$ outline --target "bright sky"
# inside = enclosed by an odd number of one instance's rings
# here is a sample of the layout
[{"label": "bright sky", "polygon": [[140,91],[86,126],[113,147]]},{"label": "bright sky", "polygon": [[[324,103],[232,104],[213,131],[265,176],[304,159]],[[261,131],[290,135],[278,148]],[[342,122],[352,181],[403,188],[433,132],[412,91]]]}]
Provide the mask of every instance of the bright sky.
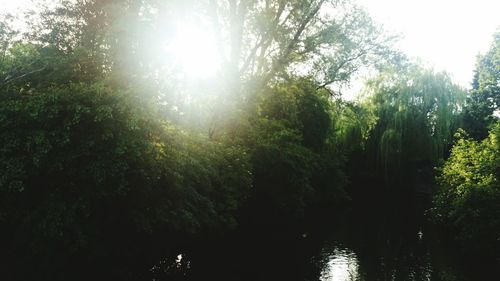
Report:
[{"label": "bright sky", "polygon": [[[376,21],[384,25],[386,30],[397,33],[403,36],[397,47],[411,57],[419,57],[429,66],[433,66],[437,70],[444,70],[452,74],[454,81],[469,89],[477,54],[486,52],[491,44],[493,34],[500,23],[500,0],[388,0],[356,0],[365,7]],[[29,7],[31,0],[0,0],[0,12],[15,12],[21,7]]]},{"label": "bright sky", "polygon": [[8,12],[15,13],[18,8],[23,7],[23,8],[30,4],[30,0],[0,0],[0,12]]},{"label": "bright sky", "polygon": [[419,57],[429,66],[433,66],[437,70],[444,70],[452,74],[454,81],[465,87],[470,88],[476,57],[479,53],[485,53],[491,44],[494,32],[500,25],[500,0],[494,0],[369,0],[356,0],[365,7],[376,21],[384,25],[387,30],[401,34],[403,38],[398,45],[399,49],[411,57]]}]

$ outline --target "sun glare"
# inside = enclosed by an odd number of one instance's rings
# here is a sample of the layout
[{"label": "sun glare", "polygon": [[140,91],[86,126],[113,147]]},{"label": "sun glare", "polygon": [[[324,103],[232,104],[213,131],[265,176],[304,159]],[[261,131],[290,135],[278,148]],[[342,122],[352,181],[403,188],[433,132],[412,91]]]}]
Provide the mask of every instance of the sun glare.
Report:
[{"label": "sun glare", "polygon": [[174,37],[172,39],[165,42],[164,50],[168,55],[172,57],[173,62],[183,70],[188,75],[200,78],[206,78],[215,75],[220,66],[217,49],[213,35],[211,31],[205,28],[191,24],[185,24],[181,25],[177,25]]}]

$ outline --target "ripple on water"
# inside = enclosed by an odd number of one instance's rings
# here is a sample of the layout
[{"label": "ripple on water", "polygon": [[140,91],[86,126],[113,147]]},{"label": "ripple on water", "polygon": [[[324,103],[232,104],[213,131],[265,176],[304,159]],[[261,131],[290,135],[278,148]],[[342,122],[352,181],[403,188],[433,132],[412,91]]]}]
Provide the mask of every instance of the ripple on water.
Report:
[{"label": "ripple on water", "polygon": [[328,261],[322,270],[320,278],[321,281],[355,281],[360,279],[359,268],[359,262],[357,257],[355,253],[349,249],[345,248],[335,248],[327,257]]}]

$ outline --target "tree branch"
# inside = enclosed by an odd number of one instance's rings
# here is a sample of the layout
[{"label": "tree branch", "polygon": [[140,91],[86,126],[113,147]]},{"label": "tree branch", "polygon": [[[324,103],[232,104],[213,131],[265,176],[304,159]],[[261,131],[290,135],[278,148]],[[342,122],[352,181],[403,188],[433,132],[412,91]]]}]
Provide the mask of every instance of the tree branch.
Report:
[{"label": "tree branch", "polygon": [[301,36],[305,30],[307,26],[316,15],[319,11],[325,0],[320,0],[310,11],[305,18],[300,24],[295,32],[293,37],[283,50],[276,60],[274,60],[268,73],[261,82],[264,86],[280,68],[285,64],[288,57],[291,53],[293,49],[297,44]]},{"label": "tree branch", "polygon": [[46,69],[47,66],[43,66],[43,67],[34,70],[19,76],[15,77],[7,77],[0,86],[4,86],[11,82],[15,81],[16,80],[21,79],[29,75],[37,73],[42,71]]}]

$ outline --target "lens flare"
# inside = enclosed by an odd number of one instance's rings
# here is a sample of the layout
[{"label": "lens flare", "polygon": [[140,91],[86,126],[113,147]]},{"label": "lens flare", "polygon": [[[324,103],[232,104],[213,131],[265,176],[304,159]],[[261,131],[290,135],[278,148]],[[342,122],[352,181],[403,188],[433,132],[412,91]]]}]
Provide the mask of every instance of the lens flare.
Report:
[{"label": "lens flare", "polygon": [[218,54],[213,34],[209,29],[200,27],[199,25],[189,24],[179,24],[176,28],[175,35],[169,40],[165,42],[163,50],[172,58],[173,63],[180,67],[187,75],[199,78],[207,78],[215,75],[220,66]]}]

